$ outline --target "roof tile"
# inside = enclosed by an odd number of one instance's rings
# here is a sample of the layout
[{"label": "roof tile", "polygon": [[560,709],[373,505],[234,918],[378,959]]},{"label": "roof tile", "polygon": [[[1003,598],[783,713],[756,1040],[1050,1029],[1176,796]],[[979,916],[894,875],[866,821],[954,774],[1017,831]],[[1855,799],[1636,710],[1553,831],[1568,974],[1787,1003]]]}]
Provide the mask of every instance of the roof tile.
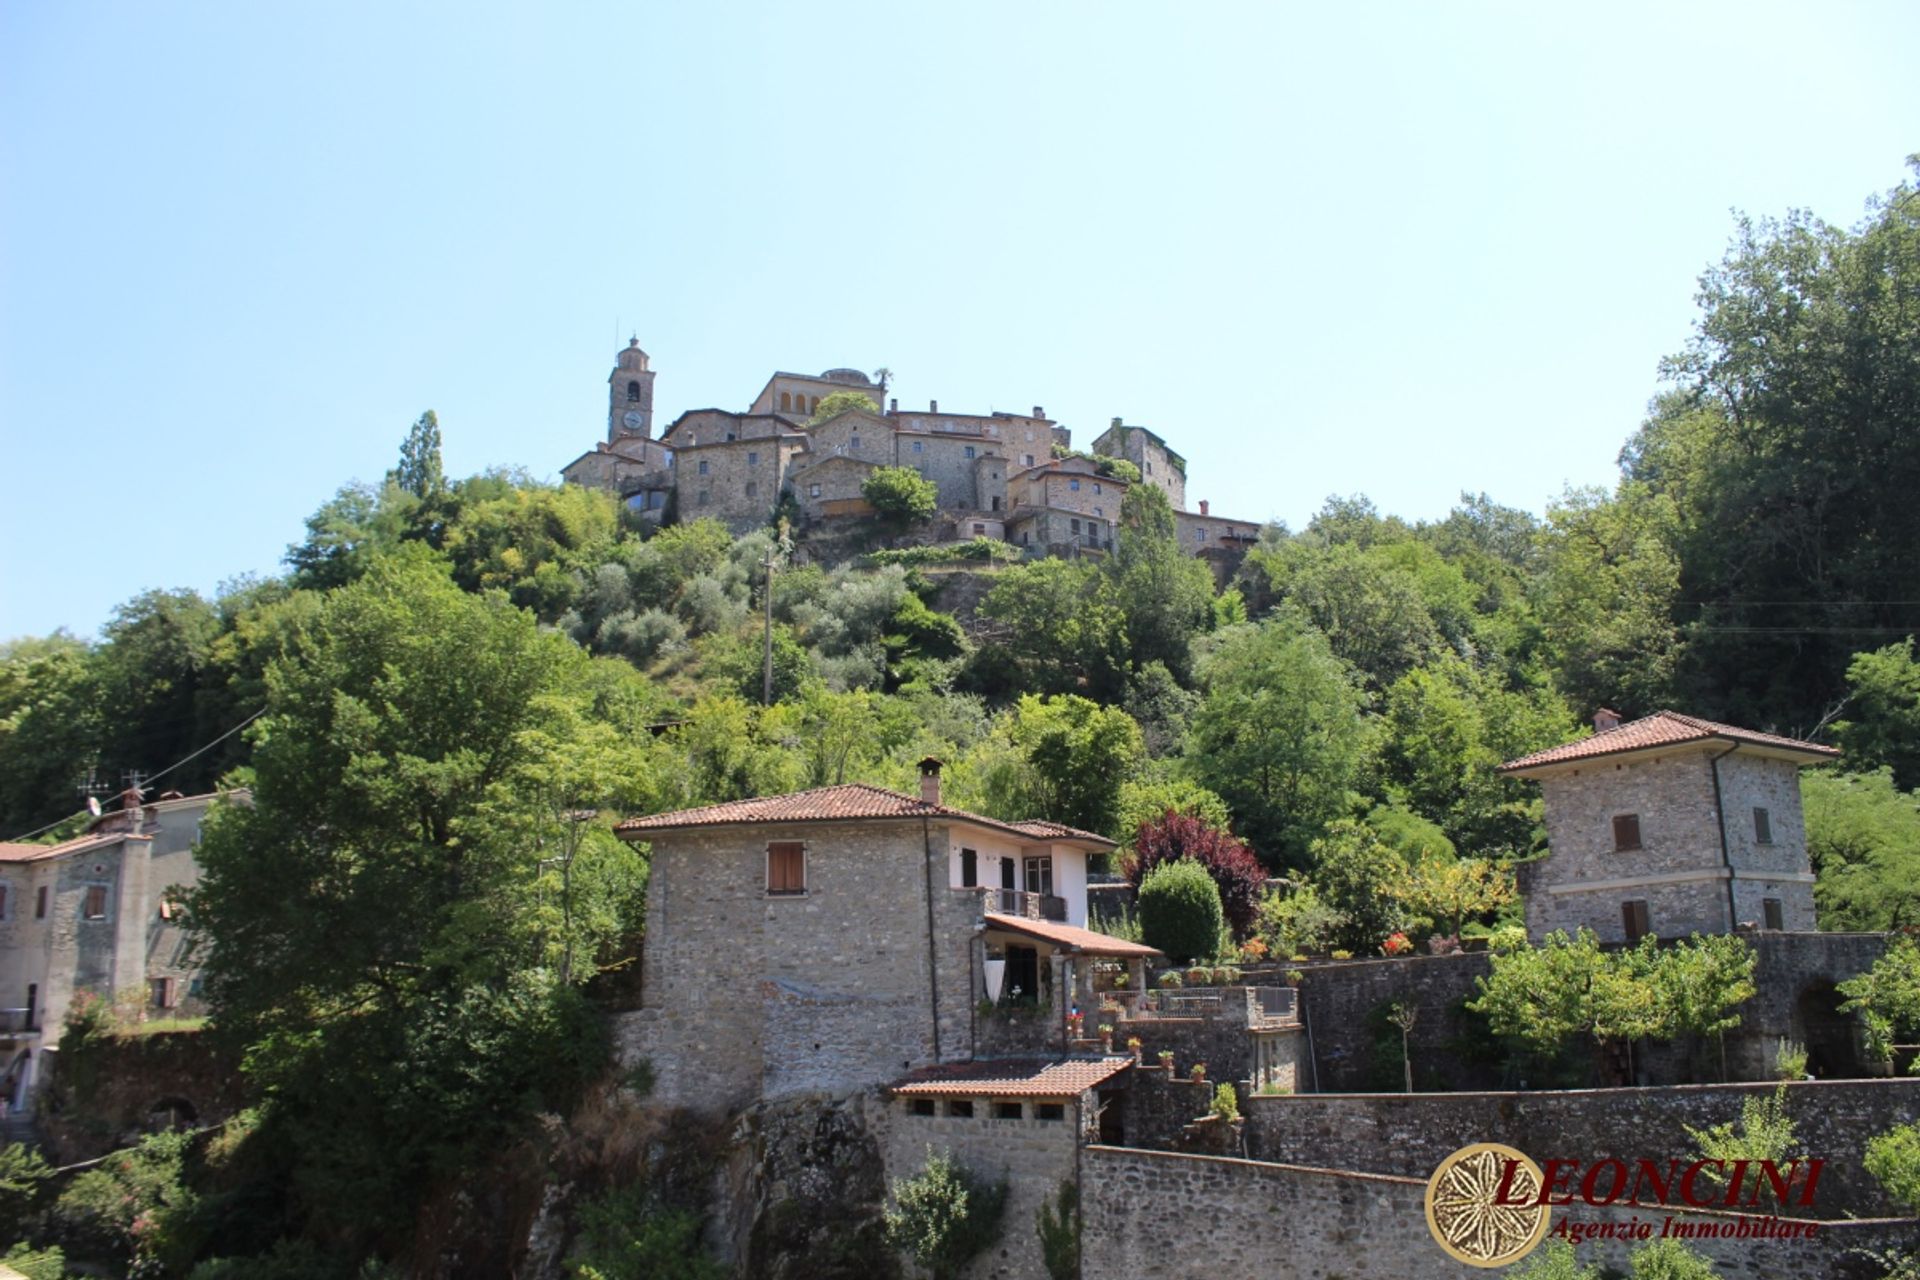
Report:
[{"label": "roof tile", "polygon": [[1500,765],[1499,772],[1509,773],[1608,755],[1718,739],[1790,750],[1818,759],[1838,758],[1840,752],[1833,747],[1718,723],[1664,709],[1649,716],[1596,733],[1587,738],[1520,757]]},{"label": "roof tile", "polygon": [[1100,835],[1056,823],[1033,821],[1010,823],[942,805],[929,804],[919,798],[863,783],[850,783],[782,795],[732,801],[710,806],[628,819],[615,828],[621,834],[676,830],[701,827],[928,817],[963,821],[1033,839],[1072,839],[1097,843],[1104,849],[1114,848],[1113,842]]},{"label": "roof tile", "polygon": [[1066,924],[988,911],[985,916],[987,926],[1021,934],[1051,943],[1059,947],[1087,954],[1123,957],[1150,957],[1164,954],[1157,949],[1094,931]]},{"label": "roof tile", "polygon": [[1130,1056],[1048,1061],[1026,1060],[977,1060],[969,1063],[923,1068],[889,1086],[894,1096],[966,1098],[977,1097],[1015,1097],[1072,1098],[1107,1081],[1134,1064]]}]

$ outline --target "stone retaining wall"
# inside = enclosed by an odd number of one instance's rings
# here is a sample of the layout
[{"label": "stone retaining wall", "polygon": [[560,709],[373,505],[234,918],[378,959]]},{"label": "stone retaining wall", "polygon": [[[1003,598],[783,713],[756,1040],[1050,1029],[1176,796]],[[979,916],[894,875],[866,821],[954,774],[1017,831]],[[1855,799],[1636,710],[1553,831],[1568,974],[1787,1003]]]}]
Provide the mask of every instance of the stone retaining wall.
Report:
[{"label": "stone retaining wall", "polygon": [[[1083,1254],[1081,1275],[1146,1280],[1214,1280],[1228,1276],[1284,1276],[1299,1280],[1350,1280],[1371,1276],[1416,1276],[1424,1280],[1471,1280],[1491,1274],[1453,1261],[1434,1244],[1424,1218],[1425,1180],[1208,1157],[1095,1146],[1082,1151]],[[1864,1280],[1882,1273],[1854,1251],[1908,1245],[1920,1232],[1920,1221],[1903,1219],[1821,1223],[1812,1239],[1755,1241],[1727,1239],[1692,1242],[1733,1280],[1777,1280],[1781,1277]],[[1592,1241],[1579,1247],[1580,1261],[1624,1268],[1631,1245],[1617,1241]],[[1581,1223],[1625,1222],[1630,1212],[1582,1208]],[[1728,1222],[1729,1214],[1674,1215],[1677,1220]]]}]

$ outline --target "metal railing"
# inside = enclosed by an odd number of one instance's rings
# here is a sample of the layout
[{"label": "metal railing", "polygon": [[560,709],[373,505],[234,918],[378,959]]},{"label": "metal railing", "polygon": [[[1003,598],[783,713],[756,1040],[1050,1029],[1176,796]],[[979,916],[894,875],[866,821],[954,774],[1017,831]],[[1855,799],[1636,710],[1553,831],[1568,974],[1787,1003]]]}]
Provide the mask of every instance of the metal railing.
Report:
[{"label": "metal railing", "polygon": [[1298,1021],[1297,991],[1290,987],[1256,987],[1248,989],[1256,996],[1258,1016],[1262,1024],[1292,1024]]},{"label": "metal railing", "polygon": [[0,1008],[0,1034],[16,1035],[36,1031],[37,1011],[32,1008]]},{"label": "metal railing", "polygon": [[986,899],[987,910],[1007,915],[1064,923],[1067,918],[1065,899],[1054,895],[1014,889],[998,889],[988,888]]}]

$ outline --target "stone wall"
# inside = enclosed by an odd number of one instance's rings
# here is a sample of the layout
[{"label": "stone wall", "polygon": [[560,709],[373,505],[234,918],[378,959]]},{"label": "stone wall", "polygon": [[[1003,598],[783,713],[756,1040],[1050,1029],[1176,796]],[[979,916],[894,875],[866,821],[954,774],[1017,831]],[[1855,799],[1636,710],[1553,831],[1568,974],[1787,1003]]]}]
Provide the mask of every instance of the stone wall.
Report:
[{"label": "stone wall", "polygon": [[238,1064],[220,1053],[212,1040],[200,1032],[184,1031],[125,1036],[105,1034],[46,1053],[50,1075],[40,1102],[39,1128],[50,1158],[59,1164],[87,1159],[126,1144],[163,1122],[202,1126],[222,1123],[248,1102]]},{"label": "stone wall", "polygon": [[1418,1011],[1411,1038],[1416,1089],[1431,1090],[1493,1087],[1500,1084],[1500,1063],[1475,1060],[1460,1052],[1460,1045],[1480,1035],[1459,1010],[1463,1000],[1477,996],[1476,978],[1490,974],[1490,958],[1484,953],[1462,953],[1449,956],[1418,956],[1306,966],[1299,994],[1310,1039],[1311,1057],[1302,1069],[1305,1090],[1352,1092],[1397,1085],[1401,1061],[1396,1051],[1389,1063],[1375,1064],[1369,1015],[1384,1002],[1410,1001]]},{"label": "stone wall", "polygon": [[[979,896],[944,890],[945,828],[902,822],[750,828],[665,834],[653,840],[653,871],[649,883],[641,1010],[614,1019],[622,1062],[650,1061],[660,1102],[717,1110],[789,1092],[846,1090],[893,1080],[912,1067],[970,1057],[977,976],[972,955]],[[807,845],[806,894],[770,897],[765,891],[767,843],[800,838]],[[934,876],[930,918],[927,876]]]},{"label": "stone wall", "polygon": [[768,523],[786,481],[789,460],[804,442],[800,436],[776,438],[744,438],[685,447],[677,451],[675,476],[678,507],[682,519],[712,518],[721,520],[737,533]]},{"label": "stone wall", "polygon": [[[1517,1148],[1539,1161],[1559,1157],[1589,1161],[1611,1155],[1626,1159],[1689,1159],[1693,1148],[1686,1131],[1737,1119],[1744,1098],[1768,1093],[1773,1086],[1750,1084],[1621,1089],[1490,1093],[1330,1095],[1249,1098],[1243,1103],[1248,1151],[1255,1159],[1426,1178],[1446,1155],[1472,1142],[1497,1141]],[[1806,1217],[1876,1216],[1900,1212],[1860,1164],[1865,1138],[1920,1115],[1920,1079],[1872,1080],[1789,1084],[1787,1110],[1804,1151],[1826,1161],[1818,1184],[1819,1204]]]},{"label": "stone wall", "polygon": [[964,1272],[965,1280],[1045,1280],[1035,1228],[1035,1216],[1042,1203],[1054,1198],[1061,1183],[1077,1178],[1078,1135],[1088,1119],[1089,1096],[1067,1106],[1061,1120],[1041,1120],[1034,1100],[1021,1101],[1021,1119],[997,1119],[984,1101],[976,1102],[973,1117],[949,1117],[945,1103],[937,1104],[935,1116],[911,1115],[905,1100],[875,1102],[869,1110],[870,1129],[878,1141],[889,1183],[915,1175],[925,1164],[929,1149],[948,1152],[956,1162],[985,1179],[1008,1181],[1009,1193],[998,1239]]},{"label": "stone wall", "polygon": [[[1277,1275],[1299,1280],[1350,1280],[1374,1276],[1416,1276],[1424,1280],[1472,1280],[1490,1273],[1452,1261],[1432,1240],[1424,1216],[1425,1179],[1332,1171],[1225,1158],[1090,1146],[1081,1153],[1083,1221],[1082,1275],[1147,1280],[1214,1280],[1227,1276]],[[1855,1253],[1909,1244],[1920,1224],[1905,1220],[1822,1223],[1813,1239],[1761,1241],[1699,1240],[1694,1246],[1718,1261],[1722,1275],[1739,1280],[1774,1280],[1786,1276],[1864,1280],[1882,1273]],[[1580,1261],[1623,1267],[1631,1246],[1621,1241],[1593,1241],[1579,1247]],[[1581,1222],[1626,1222],[1631,1212],[1581,1208]],[[1725,1222],[1729,1216],[1692,1212],[1676,1219]]]}]

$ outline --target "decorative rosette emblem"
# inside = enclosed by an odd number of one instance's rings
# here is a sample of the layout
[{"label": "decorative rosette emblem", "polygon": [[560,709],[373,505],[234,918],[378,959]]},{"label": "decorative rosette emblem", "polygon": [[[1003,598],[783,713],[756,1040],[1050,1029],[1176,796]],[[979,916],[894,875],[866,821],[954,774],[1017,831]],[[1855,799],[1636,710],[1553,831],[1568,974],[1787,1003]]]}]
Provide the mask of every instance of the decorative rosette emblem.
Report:
[{"label": "decorative rosette emblem", "polygon": [[1430,1177],[1425,1198],[1426,1221],[1435,1240],[1449,1256],[1472,1267],[1489,1268],[1510,1265],[1533,1250],[1546,1233],[1551,1216],[1549,1207],[1539,1202],[1543,1176],[1539,1167],[1520,1151],[1497,1143],[1479,1143],[1466,1146],[1448,1156]]}]

